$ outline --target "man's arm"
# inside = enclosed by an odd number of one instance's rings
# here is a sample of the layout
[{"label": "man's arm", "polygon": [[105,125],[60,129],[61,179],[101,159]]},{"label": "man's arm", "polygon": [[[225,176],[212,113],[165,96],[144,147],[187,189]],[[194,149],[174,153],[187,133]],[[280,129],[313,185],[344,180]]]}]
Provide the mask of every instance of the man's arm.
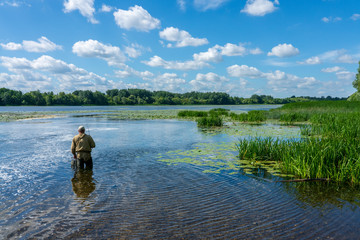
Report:
[{"label": "man's arm", "polygon": [[92,137],[89,135],[90,139],[90,146],[91,148],[95,148],[95,146],[96,146],[94,141]]},{"label": "man's arm", "polygon": [[75,139],[72,140],[71,151],[73,155],[75,159],[76,157],[77,159],[76,153],[75,149],[76,151],[76,146]]}]

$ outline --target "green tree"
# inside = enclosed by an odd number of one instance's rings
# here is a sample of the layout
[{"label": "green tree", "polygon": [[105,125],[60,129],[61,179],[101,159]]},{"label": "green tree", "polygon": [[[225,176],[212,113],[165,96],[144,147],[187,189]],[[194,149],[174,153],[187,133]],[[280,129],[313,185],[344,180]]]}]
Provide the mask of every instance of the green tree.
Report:
[{"label": "green tree", "polygon": [[360,60],[359,62],[359,66],[358,71],[356,75],[354,82],[353,80],[353,85],[355,89],[357,89],[358,92],[360,92]]}]

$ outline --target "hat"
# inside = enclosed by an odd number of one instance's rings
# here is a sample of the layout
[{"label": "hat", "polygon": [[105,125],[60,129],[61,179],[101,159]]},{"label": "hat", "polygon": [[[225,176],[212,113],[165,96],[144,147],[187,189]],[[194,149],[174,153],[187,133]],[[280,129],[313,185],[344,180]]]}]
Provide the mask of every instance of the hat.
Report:
[{"label": "hat", "polygon": [[78,131],[85,131],[85,127],[83,126],[79,126]]}]

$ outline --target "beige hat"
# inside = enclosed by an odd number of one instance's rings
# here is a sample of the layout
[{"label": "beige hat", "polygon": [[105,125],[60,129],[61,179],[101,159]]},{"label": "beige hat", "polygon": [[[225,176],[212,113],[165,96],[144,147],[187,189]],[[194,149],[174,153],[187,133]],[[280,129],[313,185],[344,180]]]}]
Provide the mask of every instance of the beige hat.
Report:
[{"label": "beige hat", "polygon": [[85,127],[83,126],[79,126],[78,131],[85,131]]}]

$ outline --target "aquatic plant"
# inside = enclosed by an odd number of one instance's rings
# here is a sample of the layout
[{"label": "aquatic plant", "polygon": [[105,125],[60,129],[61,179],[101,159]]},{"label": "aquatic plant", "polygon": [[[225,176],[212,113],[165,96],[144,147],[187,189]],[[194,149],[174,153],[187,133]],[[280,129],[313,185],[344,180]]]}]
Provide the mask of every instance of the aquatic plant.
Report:
[{"label": "aquatic plant", "polygon": [[199,127],[219,127],[223,126],[223,119],[221,117],[217,116],[212,116],[208,117],[203,117],[199,118],[196,120]]},{"label": "aquatic plant", "polygon": [[206,117],[208,116],[208,112],[204,111],[198,111],[186,110],[182,110],[184,111],[179,111],[177,116],[180,117],[184,117],[182,118],[188,117],[192,118],[197,117]]},{"label": "aquatic plant", "polygon": [[230,109],[229,111],[229,109],[219,108],[215,108],[210,110],[209,109],[209,114],[212,116],[229,116]]},{"label": "aquatic plant", "polygon": [[280,162],[283,171],[294,174],[302,178],[328,178],[335,181],[341,182],[360,183],[360,112],[350,112],[336,113],[313,114],[309,120],[311,124],[300,128],[302,134],[307,137],[299,139],[291,139],[257,138],[243,139],[238,142],[239,159],[272,160]]},{"label": "aquatic plant", "polygon": [[260,110],[253,110],[246,113],[242,113],[238,114],[234,113],[230,113],[230,115],[231,119],[236,121],[243,122],[262,122],[267,120],[266,111]]}]

